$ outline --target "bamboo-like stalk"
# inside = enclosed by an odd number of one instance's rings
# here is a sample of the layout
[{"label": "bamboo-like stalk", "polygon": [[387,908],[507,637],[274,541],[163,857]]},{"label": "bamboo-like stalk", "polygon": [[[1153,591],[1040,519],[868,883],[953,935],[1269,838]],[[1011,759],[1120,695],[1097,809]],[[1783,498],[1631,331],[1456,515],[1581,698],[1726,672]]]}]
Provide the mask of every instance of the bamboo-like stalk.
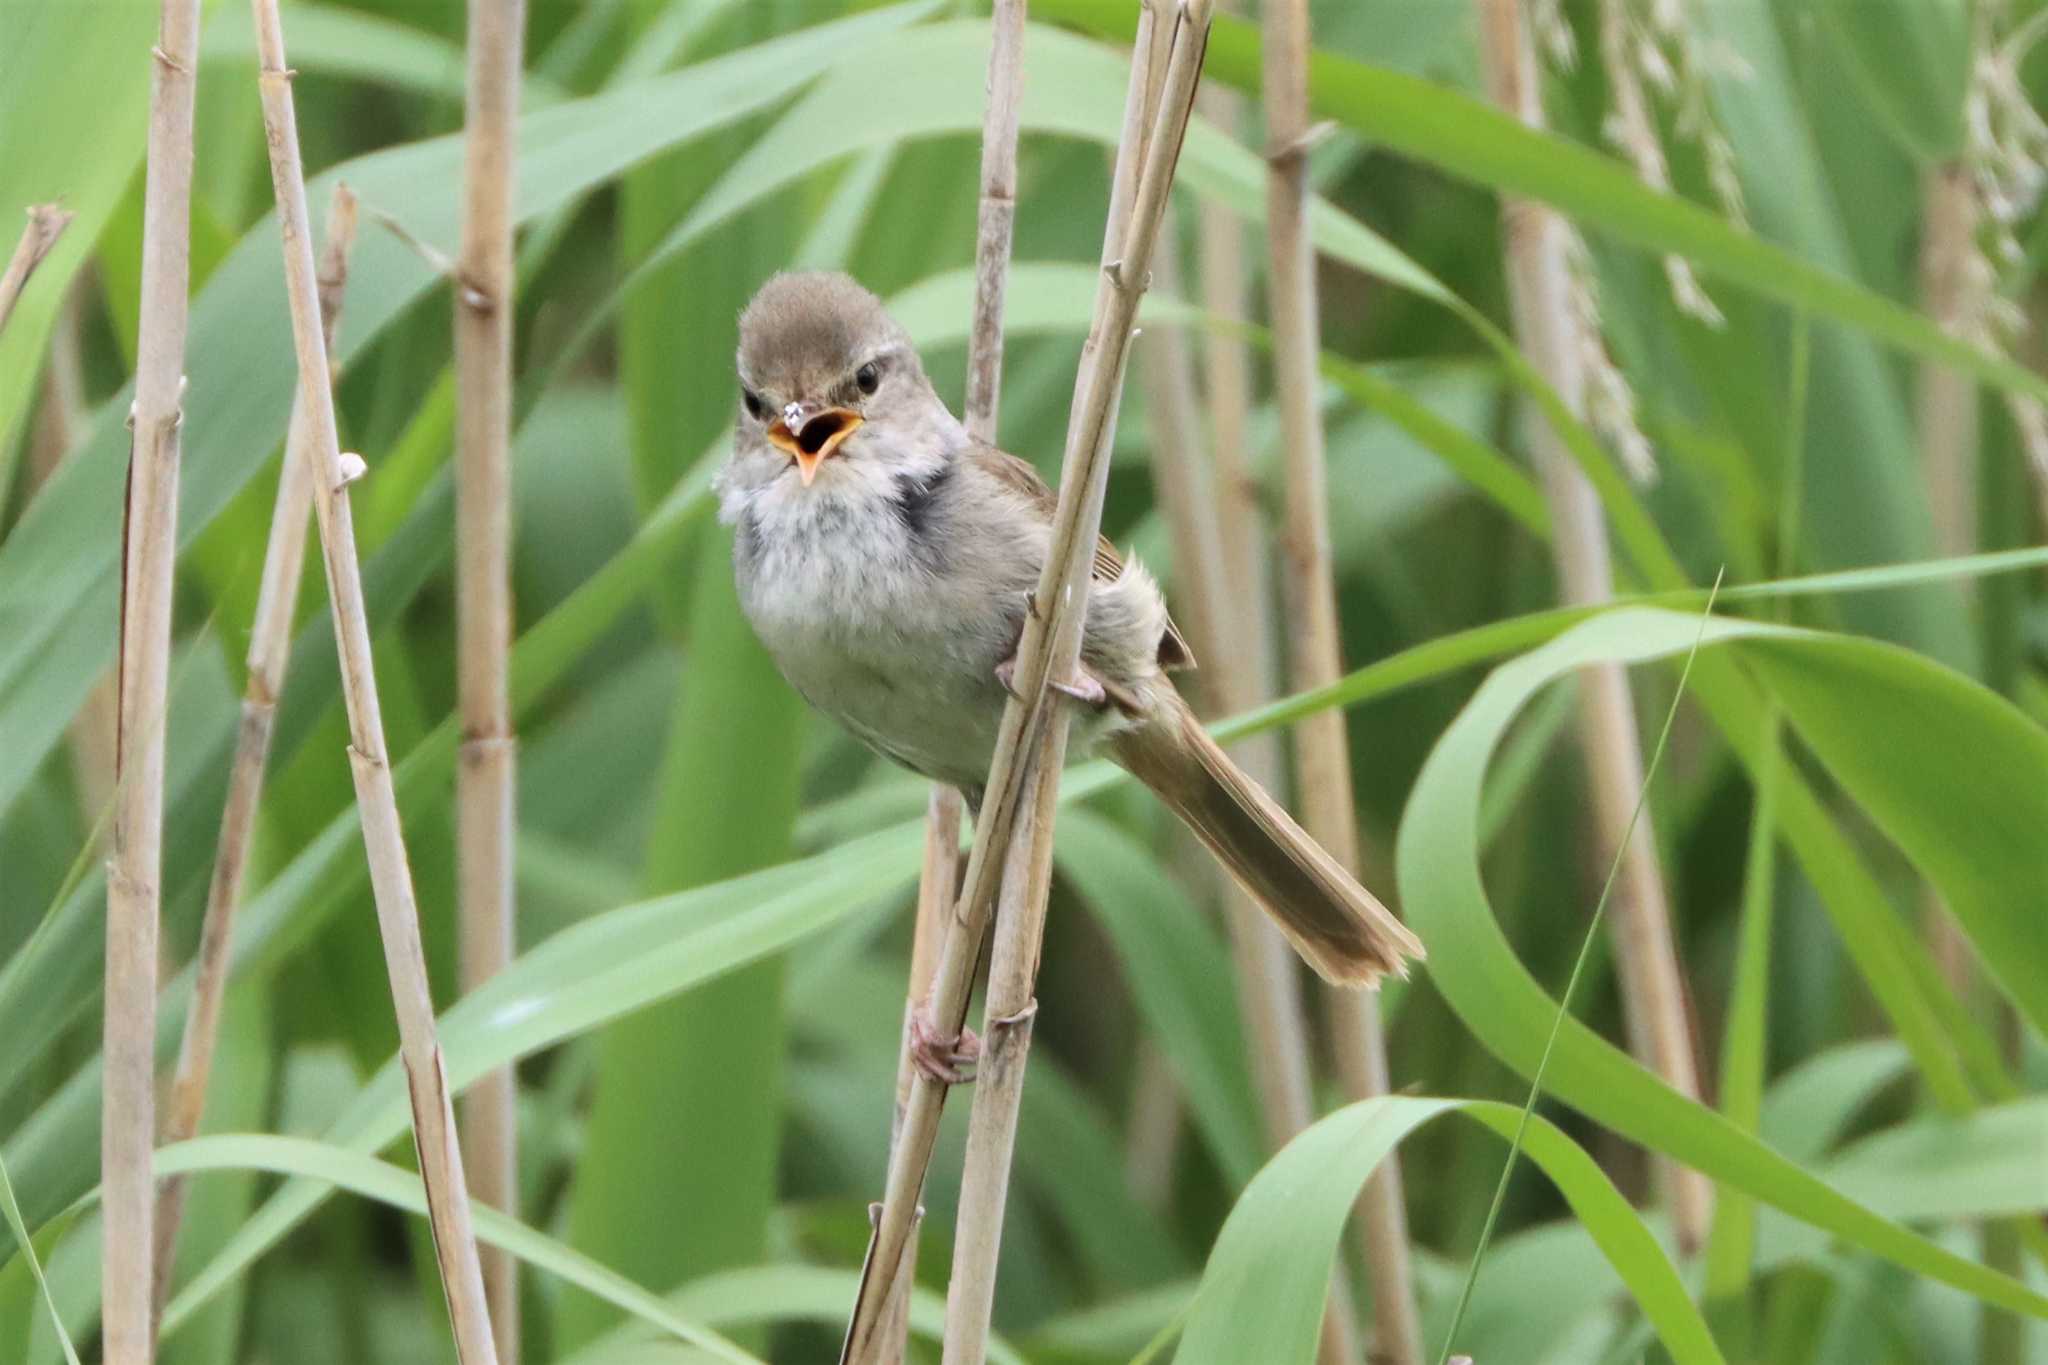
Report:
[{"label": "bamboo-like stalk", "polygon": [[[1948,557],[1970,553],[1977,541],[1978,415],[1976,384],[1969,376],[1932,361],[1919,366],[1916,418],[1924,479],[1937,554]],[[1971,279],[1970,266],[1976,256],[1977,204],[1968,169],[1957,163],[1930,168],[1923,183],[1919,281],[1923,310],[1952,335],[1972,337],[1980,319],[1982,300]],[[1931,886],[1922,887],[1922,930],[1937,964],[1951,988],[1967,998],[1972,971],[1969,945]],[[1969,600],[1967,583],[1954,587],[1958,603]]]},{"label": "bamboo-like stalk", "polygon": [[107,883],[102,1099],[102,1351],[108,1365],[146,1365],[152,1358],[154,1075],[163,793],[185,349],[189,309],[189,224],[199,0],[163,0],[157,45],[153,49],[152,103],[146,174],[137,362],[123,545],[114,820]]},{"label": "bamboo-like stalk", "polygon": [[[1236,336],[1216,331],[1205,339],[1203,361],[1215,476],[1212,490],[1222,562],[1221,582],[1232,586],[1216,616],[1230,643],[1200,658],[1213,704],[1224,713],[1241,713],[1278,694],[1278,675],[1273,648],[1272,589],[1259,484],[1248,462],[1251,383],[1244,342]],[[1247,1019],[1260,1019],[1270,1038],[1255,1042],[1254,1075],[1259,1087],[1269,1146],[1276,1151],[1307,1123],[1311,1112],[1306,1061],[1310,1054],[1295,955],[1277,929],[1225,877],[1229,895],[1238,896],[1246,911],[1232,916],[1234,950]],[[1207,197],[1200,204],[1199,265],[1205,310],[1220,317],[1244,322],[1249,315],[1243,220]],[[1244,770],[1270,790],[1282,781],[1278,738],[1270,732],[1238,743],[1231,751]],[[1203,95],[1219,125],[1236,132],[1243,124],[1243,100],[1230,89],[1212,84]],[[1291,1065],[1274,1065],[1277,1058],[1297,1058]]]},{"label": "bamboo-like stalk", "polygon": [[[1093,545],[1137,304],[1151,282],[1174,167],[1191,110],[1208,37],[1209,5],[1182,3],[1172,18],[1156,13],[1138,31],[1125,124],[1112,177],[1095,322],[1082,358],[1082,377],[1063,470],[1061,511],[1078,506],[1088,529],[1054,577],[1058,546],[1039,585],[1039,602],[1059,582],[1074,612],[1049,622],[1052,677],[1076,668],[1091,566],[1079,550]],[[944,1365],[981,1365],[985,1361],[1026,1066],[1038,1006],[1034,991],[1052,876],[1055,814],[1068,734],[1067,712],[1055,710],[1039,733],[1027,764],[1031,786],[1003,867],[984,1013],[982,1063],[973,1100],[955,1237],[943,1355]]]},{"label": "bamboo-like stalk", "polygon": [[75,215],[56,203],[31,205],[27,211],[28,222],[4,271],[0,273],[0,332],[4,330],[19,299],[31,276],[56,243]]},{"label": "bamboo-like stalk", "polygon": [[[202,1119],[227,982],[232,923],[247,868],[277,708],[291,652],[293,611],[301,579],[312,503],[311,462],[307,456],[308,424],[303,397],[294,398],[246,657],[247,676],[238,731],[194,969],[194,982],[175,1068],[166,1095],[159,1142],[167,1146],[194,1137]],[[323,347],[331,353],[357,221],[356,200],[345,184],[334,190],[318,272]],[[185,1177],[170,1177],[160,1187],[156,1215],[155,1312],[160,1313],[168,1291],[187,1184]]]},{"label": "bamboo-like stalk", "polygon": [[[513,245],[516,136],[522,65],[525,0],[469,0],[463,215],[454,296],[454,350],[457,388],[456,503],[458,700],[464,728],[456,781],[460,985],[465,994],[483,985],[509,963],[515,950],[516,737],[510,710],[512,353],[515,291]],[[517,1213],[516,1071],[507,1065],[480,1077],[463,1099],[465,1154],[476,1199],[507,1214]],[[487,1248],[482,1263],[499,1358],[515,1365],[519,1356],[518,1261],[503,1249]]]},{"label": "bamboo-like stalk", "polygon": [[[1268,293],[1274,340],[1275,385],[1287,471],[1286,517],[1281,560],[1289,611],[1290,682],[1297,691],[1334,684],[1343,670],[1327,515],[1324,437],[1318,400],[1319,331],[1314,258],[1308,235],[1308,64],[1310,29],[1306,0],[1268,0],[1263,11],[1263,90],[1268,142],[1267,202],[1269,261]],[[1391,1153],[1366,1182],[1356,1216],[1375,1305],[1376,1358],[1398,1365],[1419,1365],[1422,1355],[1399,1167]],[[1299,804],[1304,829],[1354,875],[1360,870],[1346,721],[1343,710],[1331,708],[1304,719],[1293,732]],[[1376,994],[1340,989],[1324,991],[1324,1004],[1341,1080],[1349,1098],[1362,1099],[1388,1092],[1388,1068]]]},{"label": "bamboo-like stalk", "polygon": [[[976,289],[968,348],[963,420],[975,438],[993,443],[997,436],[1004,341],[1003,316],[1016,208],[1017,158],[1026,0],[994,0],[977,212]],[[930,797],[913,940],[912,967],[907,995],[892,1130],[892,1154],[908,1106],[915,1074],[911,1048],[913,1019],[929,993],[949,905],[959,889],[959,841],[964,803],[958,790],[936,783]],[[900,1360],[907,1342],[909,1297],[914,1278],[920,1218],[913,1218],[903,1249],[886,1331],[880,1337],[880,1359]]]},{"label": "bamboo-like stalk", "polygon": [[[1005,708],[962,893],[955,906],[926,1007],[928,1024],[944,1035],[957,1036],[964,1027],[974,970],[1021,805],[1037,806],[1054,784],[1037,781],[1031,761],[1046,726],[1062,749],[1068,717],[1046,699],[1048,679],[1070,676],[1077,662],[1118,397],[1136,308],[1148,282],[1153,246],[1188,118],[1207,34],[1208,3],[1183,3],[1155,131],[1140,171],[1121,170],[1139,139],[1132,133],[1145,81],[1140,61],[1120,146],[1118,182],[1137,188],[1116,198],[1130,205],[1122,249],[1105,269],[1082,359],[1048,556],[1017,648],[1014,698]],[[902,1250],[932,1151],[946,1086],[920,1073],[915,1080],[842,1353],[842,1361],[874,1361],[883,1309],[893,1292]],[[1039,846],[1050,840],[1050,810],[1029,817]],[[992,1018],[1010,1032],[1014,1018],[991,993]],[[975,1234],[993,1249],[999,1229],[982,1222]],[[1150,7],[1141,19],[1141,34],[1149,29]],[[1124,219],[1113,201],[1112,224]]]},{"label": "bamboo-like stalk", "polygon": [[997,428],[1004,344],[1003,325],[1005,296],[1016,208],[1018,138],[1026,0],[995,0],[993,6],[977,219],[976,294],[968,350],[964,421],[976,438],[993,442]]},{"label": "bamboo-like stalk", "polygon": [[360,457],[345,457],[339,448],[326,352],[321,344],[315,271],[293,96],[276,0],[251,0],[257,39],[259,85],[282,240],[285,272],[308,436],[305,453],[310,469],[350,731],[349,755],[407,1077],[416,1147],[440,1272],[459,1360],[465,1365],[495,1364],[496,1358],[455,1123],[420,938],[418,916],[385,742],[347,484],[363,472]]},{"label": "bamboo-like stalk", "polygon": [[[1688,1099],[1700,1094],[1693,1038],[1651,819],[1645,811],[1624,849],[1614,917],[1615,956],[1632,1053]],[[1502,211],[1509,291],[1517,343],[1575,413],[1584,406],[1583,351],[1569,300],[1567,224],[1555,211],[1532,201],[1504,197]],[[1580,733],[1593,798],[1592,827],[1603,850],[1612,850],[1628,829],[1643,773],[1640,738],[1625,675],[1619,664],[1588,667],[1579,677]],[[1527,436],[1551,511],[1554,555],[1566,603],[1592,606],[1613,597],[1608,534],[1597,495],[1548,425],[1532,413]],[[1494,102],[1533,128],[1544,123],[1534,49],[1518,0],[1476,0],[1486,83]],[[1658,1155],[1653,1161],[1679,1244],[1688,1254],[1704,1244],[1710,1222],[1712,1185],[1700,1174]]]}]

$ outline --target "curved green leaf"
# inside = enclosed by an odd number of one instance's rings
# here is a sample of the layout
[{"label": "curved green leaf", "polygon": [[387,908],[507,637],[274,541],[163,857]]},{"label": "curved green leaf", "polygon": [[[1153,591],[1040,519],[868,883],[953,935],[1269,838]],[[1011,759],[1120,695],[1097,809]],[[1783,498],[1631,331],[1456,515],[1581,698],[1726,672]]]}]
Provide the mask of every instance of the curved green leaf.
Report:
[{"label": "curved green leaf", "polygon": [[[1186,1365],[1239,1365],[1251,1361],[1285,1365],[1314,1359],[1338,1239],[1365,1180],[1395,1146],[1420,1126],[1446,1113],[1461,1113],[1506,1139],[1522,1120],[1519,1107],[1492,1102],[1385,1097],[1355,1103],[1311,1125],[1274,1158],[1239,1198],[1212,1251],[1176,1360]],[[1676,1270],[1648,1229],[1592,1158],[1549,1122],[1533,1117],[1522,1140],[1525,1153],[1551,1180],[1624,1282],[1679,1365],[1718,1364],[1723,1359]]]},{"label": "curved green leaf", "polygon": [[[1493,917],[1479,871],[1478,820],[1487,761],[1515,715],[1540,686],[1592,661],[1639,662],[1681,653],[1699,628],[1692,617],[1644,609],[1621,609],[1596,617],[1493,673],[1437,745],[1415,786],[1399,833],[1398,878],[1412,925],[1430,947],[1433,979],[1468,1028],[1504,1061],[1529,1075],[1558,1008],[1513,955]],[[1715,1113],[1681,1097],[1579,1021],[1566,1018],[1547,1071],[1548,1091],[1614,1130],[1687,1163],[1800,1219],[1913,1270],[2019,1312],[2048,1316],[2048,1298],[1891,1223],[1780,1156]],[[1860,712],[1842,699],[1864,696],[1873,655],[1889,661],[1921,703],[1923,724],[1971,727],[1981,744],[1945,754],[1947,769],[1988,784],[1974,754],[2029,746],[2024,717],[1973,684],[1912,655],[1883,646],[1752,623],[1714,620],[1705,631],[1706,646],[1742,641],[1744,659],[1768,677],[1826,676],[1830,665],[1845,679],[1839,691],[1781,692],[1788,720],[1800,733],[1828,732],[1834,714]],[[2039,894],[1977,906],[1985,930],[2021,936],[2041,901]],[[1980,849],[2019,888],[2034,877],[2017,857],[1992,831],[1980,842],[1975,831],[1955,829],[1956,837]],[[1878,798],[1885,774],[1836,772],[1858,799]],[[1926,782],[1931,774],[1919,769],[1888,780]],[[1882,749],[1889,734],[1870,731],[1863,740]],[[1917,755],[1935,765],[1944,755]]]}]

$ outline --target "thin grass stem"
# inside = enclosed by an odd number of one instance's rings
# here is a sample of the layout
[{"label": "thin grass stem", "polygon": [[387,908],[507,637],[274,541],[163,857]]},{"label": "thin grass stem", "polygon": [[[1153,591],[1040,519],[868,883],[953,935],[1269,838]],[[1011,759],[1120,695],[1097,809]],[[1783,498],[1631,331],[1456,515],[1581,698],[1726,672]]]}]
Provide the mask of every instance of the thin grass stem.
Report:
[{"label": "thin grass stem", "polygon": [[[1507,1189],[1554,1049],[1595,942],[1623,863],[1619,850],[1611,860],[1599,896],[1540,1055],[1473,1256],[1467,1270],[1437,1362],[1446,1365],[1459,1328],[1470,1304],[1483,1261],[1505,1200]],[[1643,782],[1630,813],[1631,830],[1646,809],[1649,788],[1664,755],[1669,737],[1718,594],[1721,576],[1717,573],[1657,738]]]},{"label": "thin grass stem", "polygon": [[386,745],[347,486],[364,472],[361,457],[342,454],[338,442],[329,368],[319,332],[317,287],[295,110],[277,0],[253,0],[261,99],[282,240],[287,291],[309,436],[305,451],[311,472],[350,731],[349,753],[370,876],[388,968],[412,1112],[414,1134],[439,1269],[459,1359],[463,1365],[497,1365],[450,1092],[438,1040],[415,900]]}]

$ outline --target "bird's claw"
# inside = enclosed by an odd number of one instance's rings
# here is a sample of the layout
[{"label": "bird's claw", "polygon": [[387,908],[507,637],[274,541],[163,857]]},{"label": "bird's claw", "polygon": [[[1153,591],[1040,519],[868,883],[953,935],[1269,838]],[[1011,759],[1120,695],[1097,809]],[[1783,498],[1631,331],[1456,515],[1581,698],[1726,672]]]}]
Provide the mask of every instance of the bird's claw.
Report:
[{"label": "bird's claw", "polygon": [[963,1027],[957,1037],[943,1037],[931,1022],[927,1009],[920,1009],[912,1015],[910,1047],[913,1064],[920,1073],[933,1082],[948,1086],[965,1084],[974,1080],[974,1067],[981,1054],[981,1041],[972,1030]]},{"label": "bird's claw", "polygon": [[[1076,678],[1068,681],[1049,680],[1047,685],[1053,690],[1094,709],[1103,709],[1110,699],[1103,683],[1091,673],[1083,669]],[[1015,686],[1016,659],[1014,655],[1000,662],[994,670],[995,677],[1006,692],[1020,701],[1024,699]]]},{"label": "bird's claw", "polygon": [[1063,682],[1058,680],[1051,680],[1048,685],[1061,693],[1094,709],[1101,709],[1108,704],[1108,695],[1101,681],[1084,670],[1075,680]]}]

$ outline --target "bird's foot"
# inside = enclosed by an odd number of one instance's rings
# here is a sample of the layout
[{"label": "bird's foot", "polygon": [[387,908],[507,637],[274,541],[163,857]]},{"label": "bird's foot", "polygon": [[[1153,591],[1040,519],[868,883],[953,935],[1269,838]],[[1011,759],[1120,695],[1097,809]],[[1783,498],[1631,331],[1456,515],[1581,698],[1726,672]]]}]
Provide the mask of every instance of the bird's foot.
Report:
[{"label": "bird's foot", "polygon": [[[1048,687],[1099,711],[1108,705],[1110,697],[1102,681],[1084,668],[1073,681],[1049,680]],[[994,671],[997,682],[1012,696],[1024,700],[1015,688],[1014,679],[1017,661],[1013,654],[998,664]]]},{"label": "bird's foot", "polygon": [[943,1037],[930,1019],[928,1008],[921,1008],[913,1013],[910,1028],[910,1047],[913,1066],[930,1081],[947,1086],[966,1084],[974,1080],[974,1067],[981,1054],[981,1041],[972,1030],[963,1027],[956,1037]]}]

